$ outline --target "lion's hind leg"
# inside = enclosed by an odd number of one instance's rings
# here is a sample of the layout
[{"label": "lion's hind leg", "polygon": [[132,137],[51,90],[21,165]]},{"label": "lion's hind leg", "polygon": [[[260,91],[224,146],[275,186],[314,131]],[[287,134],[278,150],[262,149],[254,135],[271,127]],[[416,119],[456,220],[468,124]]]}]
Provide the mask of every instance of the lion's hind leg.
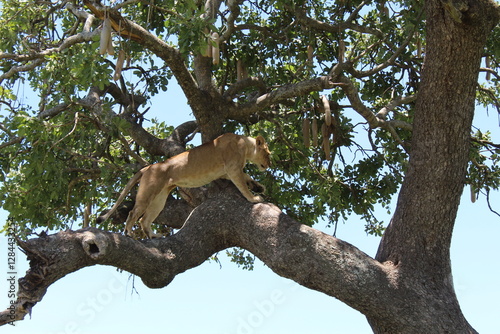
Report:
[{"label": "lion's hind leg", "polygon": [[136,197],[136,201],[134,206],[132,210],[130,211],[126,221],[126,226],[123,234],[131,236],[132,234],[132,229],[135,223],[148,212],[149,207],[151,202],[155,200],[158,195],[156,192],[152,192],[151,189],[145,190],[144,187],[144,182],[139,187],[138,193]]},{"label": "lion's hind leg", "polygon": [[124,234],[130,236],[132,235],[132,228],[136,221],[137,222],[144,212],[143,208],[137,205],[137,202],[133,209],[129,212],[126,222],[125,231],[124,229]]},{"label": "lion's hind leg", "polygon": [[141,219],[140,220],[140,224],[143,230],[147,237],[151,239],[154,238],[159,238],[163,235],[153,233],[151,226],[152,222],[156,219],[164,207],[167,199],[170,192],[174,187],[173,186],[165,189],[155,196],[149,204]]}]

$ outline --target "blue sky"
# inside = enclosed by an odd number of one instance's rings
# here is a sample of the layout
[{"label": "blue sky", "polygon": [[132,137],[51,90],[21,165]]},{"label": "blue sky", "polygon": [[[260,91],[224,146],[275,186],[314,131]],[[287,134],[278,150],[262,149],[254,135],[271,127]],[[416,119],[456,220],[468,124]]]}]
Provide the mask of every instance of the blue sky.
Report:
[{"label": "blue sky", "polygon": [[[357,333],[372,333],[364,316],[333,298],[300,286],[290,280],[279,277],[258,260],[253,272],[245,271],[231,264],[222,251],[219,255],[220,263],[208,262],[177,276],[171,284],[163,289],[153,290],[144,286],[137,277],[133,278],[127,273],[118,273],[114,267],[97,266],[86,268],[63,278],[49,288],[43,300],[34,307],[31,320],[27,318],[13,326],[2,326],[1,333],[38,333],[43,334],[82,333],[133,333],[158,330],[169,333],[240,334]],[[500,218],[489,211],[483,195],[474,205],[470,200],[469,188],[465,187],[453,238],[451,253],[455,288],[463,311],[469,322],[482,334],[500,333],[500,291],[498,284],[500,278],[499,253]],[[161,120],[177,125],[192,118],[182,94],[177,87],[173,87],[153,102],[151,113]],[[365,235],[363,224],[353,216],[345,223],[338,226],[337,237],[353,244],[371,256],[375,255],[380,238]],[[494,142],[500,142],[498,119],[493,111],[487,119],[485,110],[478,110],[476,124],[492,128]],[[0,279],[5,283],[7,278],[6,239],[2,236],[0,240]],[[23,253],[17,251],[17,276],[21,278],[28,267]],[[7,284],[1,283],[0,306],[8,307]],[[500,195],[495,193],[490,201],[500,211]],[[6,220],[6,212],[0,213],[0,225]],[[333,229],[317,227],[331,234]]]}]

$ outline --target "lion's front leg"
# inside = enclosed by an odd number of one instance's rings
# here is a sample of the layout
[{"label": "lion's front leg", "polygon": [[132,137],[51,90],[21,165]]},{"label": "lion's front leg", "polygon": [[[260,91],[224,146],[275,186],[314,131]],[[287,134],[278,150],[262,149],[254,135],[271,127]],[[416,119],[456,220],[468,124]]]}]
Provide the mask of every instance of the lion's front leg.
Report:
[{"label": "lion's front leg", "polygon": [[[263,202],[263,198],[260,196],[256,196],[251,193],[249,189],[250,187],[253,191],[256,188],[263,191],[265,188],[257,182],[253,180],[250,176],[241,171],[229,174],[227,176],[239,190],[244,197],[250,202],[254,203],[258,203]],[[255,192],[261,192],[260,190]]]},{"label": "lion's front leg", "polygon": [[266,189],[265,186],[264,186],[258,182],[252,179],[248,174],[244,174],[245,176],[247,187],[252,191],[256,193],[261,193],[261,194],[265,193]]}]

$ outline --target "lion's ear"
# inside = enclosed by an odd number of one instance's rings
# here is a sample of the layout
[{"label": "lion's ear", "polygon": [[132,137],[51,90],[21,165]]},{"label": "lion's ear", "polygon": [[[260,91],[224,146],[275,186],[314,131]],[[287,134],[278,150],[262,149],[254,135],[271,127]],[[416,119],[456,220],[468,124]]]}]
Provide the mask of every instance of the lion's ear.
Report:
[{"label": "lion's ear", "polygon": [[256,145],[258,146],[262,146],[266,144],[264,143],[266,143],[264,138],[260,135],[256,137]]}]

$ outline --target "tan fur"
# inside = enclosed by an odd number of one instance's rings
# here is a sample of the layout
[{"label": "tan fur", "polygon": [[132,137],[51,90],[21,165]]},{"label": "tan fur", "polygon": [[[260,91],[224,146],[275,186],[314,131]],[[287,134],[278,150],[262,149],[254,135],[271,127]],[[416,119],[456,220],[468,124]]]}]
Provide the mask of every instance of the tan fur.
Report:
[{"label": "tan fur", "polygon": [[263,190],[265,188],[242,171],[247,161],[254,163],[262,171],[270,167],[270,152],[262,135],[254,138],[229,133],[221,136],[210,142],[182,153],[164,161],[147,166],[136,173],[123,190],[113,208],[104,216],[99,219],[103,221],[109,218],[117,208],[134,185],[140,181],[139,187],[134,208],[130,212],[126,221],[125,234],[131,234],[133,224],[140,218],[140,225],[148,238],[159,237],[152,232],[151,224],[163,209],[169,193],[177,186],[186,188],[199,187],[219,178],[230,179],[248,201],[255,203],[264,201],[261,197],[253,195],[248,188]]}]

